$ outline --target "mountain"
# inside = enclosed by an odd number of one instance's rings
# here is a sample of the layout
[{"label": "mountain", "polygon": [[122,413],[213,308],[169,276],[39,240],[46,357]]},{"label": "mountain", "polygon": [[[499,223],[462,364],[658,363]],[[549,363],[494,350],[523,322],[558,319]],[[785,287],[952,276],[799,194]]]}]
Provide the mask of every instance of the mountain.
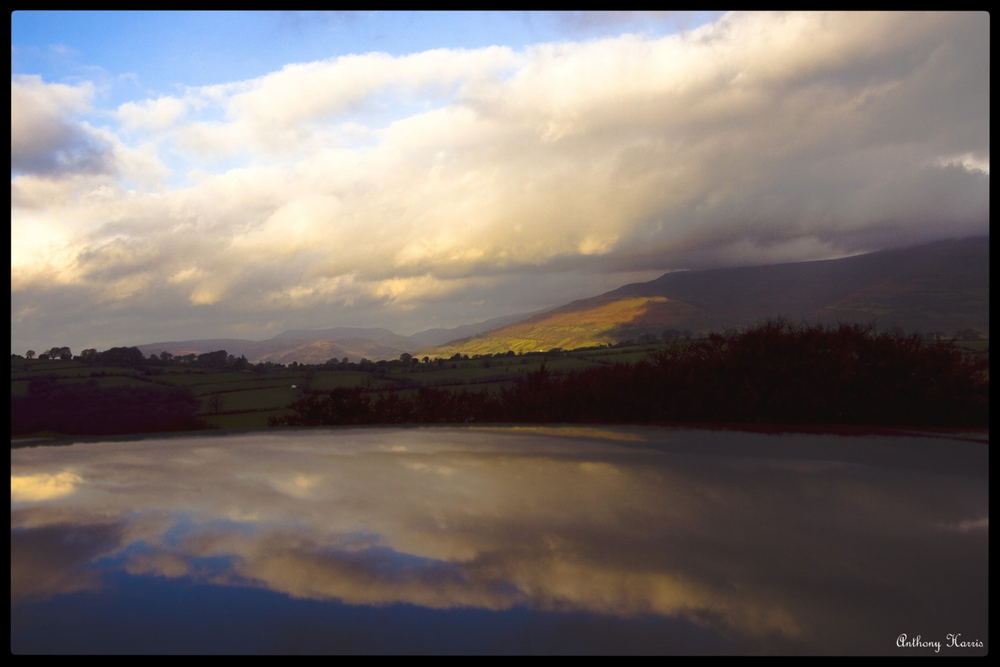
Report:
[{"label": "mountain", "polygon": [[410,339],[383,328],[336,327],[328,329],[316,330],[288,330],[270,340],[303,340],[326,339],[361,339],[389,345],[405,346],[413,344]]},{"label": "mountain", "polygon": [[269,361],[284,364],[295,362],[307,364],[323,363],[332,358],[356,361],[365,358],[375,361],[398,358],[404,352],[410,352],[465,336],[472,335],[525,318],[527,314],[516,314],[449,329],[431,329],[406,337],[383,328],[340,327],[318,330],[288,330],[268,340],[258,341],[242,339],[205,339],[151,343],[137,346],[146,356],[166,351],[176,356],[224,350],[237,357],[244,356],[252,363]]},{"label": "mountain", "polygon": [[521,313],[512,315],[501,316],[477,323],[450,328],[438,328],[430,329],[413,334],[409,338],[418,350],[433,346],[441,345],[450,341],[470,337],[480,333],[502,327],[522,320],[535,313]]},{"label": "mountain", "polygon": [[381,328],[340,327],[320,330],[291,330],[267,340],[215,339],[164,342],[136,346],[146,355],[167,351],[175,355],[199,354],[223,349],[253,362],[322,363],[330,359],[397,359],[404,351],[419,356],[443,356],[548,350],[557,347],[567,349],[620,342],[647,334],[659,336],[666,330],[712,331],[749,324],[780,315],[793,321],[874,323],[883,328],[897,326],[907,331],[940,331],[948,333],[971,328],[988,334],[989,241],[987,237],[947,241],[832,260],[668,273],[652,281],[627,285],[601,295],[532,314],[510,315],[450,329],[431,329],[406,337]]},{"label": "mountain", "polygon": [[325,330],[293,330],[285,332],[267,341],[267,351],[260,354],[258,360],[286,364],[295,361],[302,363],[322,363],[332,358],[342,359],[346,357],[354,362],[364,358],[375,360],[398,358],[402,353],[414,350],[416,346],[410,339],[383,328],[339,327]]},{"label": "mountain", "polygon": [[416,349],[415,345],[407,338],[384,329],[350,329],[343,328],[311,332],[302,330],[288,331],[268,340],[260,341],[237,339],[211,339],[165,342],[137,345],[144,355],[157,354],[165,351],[174,355],[199,354],[222,349],[235,356],[245,356],[251,363],[268,362],[286,364],[294,362],[311,364],[324,362],[332,358],[357,361],[364,357],[373,360],[398,358],[402,353]]},{"label": "mountain", "polygon": [[944,241],[915,247],[864,254],[840,259],[721,269],[671,272],[649,282],[630,284],[598,296],[574,302],[483,333],[418,352],[419,356],[533,351],[613,343],[647,334],[659,336],[666,330],[710,331],[742,326],[779,316],[794,321],[829,323],[871,323],[881,328],[899,327],[908,332],[942,331],[948,333],[963,329],[975,329],[988,334],[989,239],[985,237]]}]

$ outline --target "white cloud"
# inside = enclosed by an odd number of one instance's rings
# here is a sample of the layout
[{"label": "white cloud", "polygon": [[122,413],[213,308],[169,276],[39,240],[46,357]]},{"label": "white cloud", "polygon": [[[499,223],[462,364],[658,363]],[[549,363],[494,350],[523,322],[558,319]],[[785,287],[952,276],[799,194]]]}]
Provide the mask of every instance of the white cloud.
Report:
[{"label": "white cloud", "polygon": [[435,95],[449,95],[450,87],[460,82],[492,77],[495,72],[511,66],[517,61],[509,49],[497,47],[468,51],[438,49],[401,57],[380,53],[344,56],[334,60],[288,65],[280,71],[249,82],[246,89],[231,96],[227,103],[227,112],[232,119],[247,118],[253,125],[264,128],[285,127],[290,123],[321,120],[333,114],[355,109],[377,93],[388,89],[400,96]]},{"label": "white cloud", "polygon": [[[90,87],[43,83],[37,76],[12,80],[12,164],[24,167],[12,182],[12,224],[19,238],[19,285],[38,285],[53,270],[99,293],[121,295],[117,313],[160,298],[175,322],[187,321],[190,304],[212,305],[213,324],[221,334],[228,323],[291,313],[318,328],[338,323],[367,324],[383,304],[408,305],[409,320],[384,311],[378,323],[420,327],[418,315],[460,324],[487,288],[498,302],[507,284],[509,312],[537,307],[545,286],[572,271],[578,298],[601,290],[608,279],[594,270],[648,270],[817,258],[988,230],[989,15],[973,13],[732,13],[692,31],[655,39],[635,34],[597,40],[536,45],[518,52],[502,47],[462,51],[442,49],[398,57],[375,53],[291,65],[265,76],[122,105],[111,115],[139,140],[74,119],[93,103]],[[26,250],[29,227],[42,220],[58,231],[59,246],[42,260]],[[115,237],[130,238],[148,279],[139,279],[128,261],[99,250]],[[186,186],[168,189],[164,154],[188,173]],[[535,271],[537,289],[524,291],[519,272]],[[58,330],[59,314],[32,325]],[[322,305],[339,304],[336,323]]]},{"label": "white cloud", "polygon": [[146,100],[139,102],[128,102],[119,106],[116,113],[125,129],[133,129],[158,131],[173,127],[187,111],[187,106],[184,100],[169,96],[164,96],[151,100]]},{"label": "white cloud", "polygon": [[88,109],[94,89],[92,85],[84,83],[78,86],[45,83],[39,76],[15,75],[11,82],[11,172],[33,173],[96,172],[108,171],[106,148],[87,128],[74,120],[71,116]]}]

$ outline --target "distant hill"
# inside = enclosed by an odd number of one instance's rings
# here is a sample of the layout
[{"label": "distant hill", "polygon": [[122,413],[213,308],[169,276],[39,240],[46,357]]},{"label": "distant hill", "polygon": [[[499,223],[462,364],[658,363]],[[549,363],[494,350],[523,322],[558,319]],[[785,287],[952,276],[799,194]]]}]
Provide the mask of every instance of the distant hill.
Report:
[{"label": "distant hill", "polygon": [[165,351],[174,355],[199,354],[223,349],[235,356],[244,356],[252,363],[269,361],[284,364],[295,362],[304,363],[322,363],[332,358],[359,361],[362,357],[374,360],[398,358],[403,352],[412,351],[417,348],[409,339],[384,329],[332,329],[313,332],[300,330],[286,332],[268,340],[260,341],[237,339],[213,339],[161,342],[137,346],[144,355],[157,354]]},{"label": "distant hill", "polygon": [[137,346],[146,356],[166,351],[174,355],[201,354],[222,349],[237,357],[244,356],[252,363],[269,361],[284,364],[295,362],[307,364],[323,363],[332,358],[349,360],[356,362],[364,358],[374,361],[398,358],[404,352],[412,353],[421,348],[440,344],[453,339],[478,333],[524,318],[525,313],[495,318],[482,322],[449,329],[431,329],[406,337],[383,328],[340,327],[318,330],[289,330],[267,340],[257,341],[242,339],[207,339],[151,343]]},{"label": "distant hill", "polygon": [[596,297],[580,300],[493,330],[420,351],[419,355],[440,356],[548,350],[618,342],[647,334],[659,336],[666,330],[708,331],[748,325],[779,316],[796,322],[825,323],[843,322],[872,324],[885,329],[899,327],[908,332],[940,331],[950,334],[961,329],[974,329],[988,335],[989,273],[989,242],[987,237],[947,241],[832,260],[710,270],[670,272],[652,281],[627,285]]},{"label": "distant hill", "polygon": [[300,363],[322,363],[333,358],[357,361],[364,357],[372,360],[395,359],[405,352],[412,352],[416,347],[410,339],[383,328],[338,327],[324,330],[290,330],[262,343],[263,347],[258,360],[286,364],[296,361]]}]

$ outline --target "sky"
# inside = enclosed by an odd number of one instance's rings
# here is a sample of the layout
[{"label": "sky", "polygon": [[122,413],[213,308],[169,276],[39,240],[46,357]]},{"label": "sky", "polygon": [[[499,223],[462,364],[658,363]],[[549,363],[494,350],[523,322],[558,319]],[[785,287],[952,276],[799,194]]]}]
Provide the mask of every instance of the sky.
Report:
[{"label": "sky", "polygon": [[489,12],[16,12],[11,23],[11,351],[97,348],[199,338],[265,339],[287,330],[371,325],[407,334],[559,305],[670,271],[830,258],[954,237],[989,234],[989,14],[984,12],[889,13]]}]

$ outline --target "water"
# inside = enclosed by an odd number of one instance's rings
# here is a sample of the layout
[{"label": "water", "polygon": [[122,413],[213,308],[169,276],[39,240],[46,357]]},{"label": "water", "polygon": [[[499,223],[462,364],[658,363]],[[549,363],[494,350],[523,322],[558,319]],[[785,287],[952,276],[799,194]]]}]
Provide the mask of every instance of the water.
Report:
[{"label": "water", "polygon": [[521,428],[338,429],[88,443],[11,450],[11,649],[16,653],[217,653],[926,654],[981,655],[987,653],[987,445],[984,437],[782,435],[655,428]]}]

